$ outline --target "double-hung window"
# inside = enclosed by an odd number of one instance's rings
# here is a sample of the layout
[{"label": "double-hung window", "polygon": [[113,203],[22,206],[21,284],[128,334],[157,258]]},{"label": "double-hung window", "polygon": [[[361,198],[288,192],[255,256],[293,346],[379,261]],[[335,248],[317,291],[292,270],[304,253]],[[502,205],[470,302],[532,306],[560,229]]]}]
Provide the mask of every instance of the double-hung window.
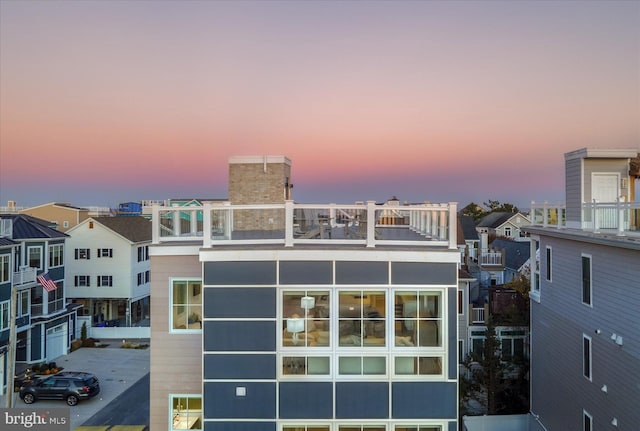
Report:
[{"label": "double-hung window", "polygon": [[592,304],[592,263],[590,255],[582,254],[581,260],[582,264],[582,303],[591,306]]},{"label": "double-hung window", "polygon": [[90,276],[88,275],[77,275],[75,276],[74,277],[74,287],[89,287],[90,285]]},{"label": "double-hung window", "polygon": [[112,287],[113,285],[113,277],[109,275],[101,275],[97,276],[97,286],[100,287]]},{"label": "double-hung window", "polygon": [[10,255],[4,254],[6,255],[0,255],[0,283],[4,283],[9,281],[10,267]]},{"label": "double-hung window", "polygon": [[111,248],[99,248],[97,251],[98,258],[112,258],[113,256],[113,249]]},{"label": "double-hung window", "polygon": [[39,269],[43,269],[42,262],[42,246],[32,246],[27,248],[28,262],[29,267],[34,267]]},{"label": "double-hung window", "polygon": [[64,263],[63,257],[64,255],[63,244],[54,244],[49,246],[49,268],[62,266]]},{"label": "double-hung window", "polygon": [[18,291],[17,315],[17,317],[21,317],[30,314],[29,294],[29,290],[24,290],[19,292]]},{"label": "double-hung window", "polygon": [[76,248],[75,251],[75,260],[89,260],[90,258],[90,249],[86,248]]},{"label": "double-hung window", "polygon": [[202,283],[200,279],[175,279],[171,281],[171,297],[170,328],[172,332],[186,331],[195,330],[200,331],[202,328]]},{"label": "double-hung window", "polygon": [[144,261],[149,260],[149,246],[139,246],[137,249],[137,261],[140,262]]},{"label": "double-hung window", "polygon": [[583,333],[583,373],[584,377],[591,381],[592,379],[592,355],[591,338]]}]

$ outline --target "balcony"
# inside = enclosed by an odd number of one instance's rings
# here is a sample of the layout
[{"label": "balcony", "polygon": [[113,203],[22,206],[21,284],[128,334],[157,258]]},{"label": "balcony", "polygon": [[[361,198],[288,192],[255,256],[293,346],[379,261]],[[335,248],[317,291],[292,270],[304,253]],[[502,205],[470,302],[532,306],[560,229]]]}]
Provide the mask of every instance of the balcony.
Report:
[{"label": "balcony", "polygon": [[37,268],[33,267],[25,267],[27,268],[22,268],[17,272],[13,272],[13,285],[18,286],[35,282],[37,275]]},{"label": "balcony", "polygon": [[[598,233],[603,232],[616,234],[620,236],[629,235],[640,236],[640,202],[625,202],[620,200],[616,202],[603,202],[583,203],[581,209],[581,219],[579,223],[582,230]],[[532,202],[530,214],[533,225],[546,227],[567,228],[566,207],[564,203],[554,204]]]},{"label": "balcony", "polygon": [[157,205],[152,206],[152,232],[153,244],[176,242],[199,242],[205,247],[221,245],[262,244],[281,244],[287,247],[303,244],[341,244],[373,247],[385,245],[420,246],[438,246],[456,250],[456,203],[412,205],[408,206],[380,205],[370,201],[365,204],[347,205],[329,204],[325,205],[299,204],[288,200],[285,204],[261,205],[233,205],[221,202],[207,203],[200,207],[169,207]]},{"label": "balcony", "polygon": [[503,252],[491,252],[482,252],[480,256],[479,264],[482,266],[503,266]]},{"label": "balcony", "polygon": [[485,322],[485,308],[483,307],[473,307],[472,310],[472,324],[484,324]]}]

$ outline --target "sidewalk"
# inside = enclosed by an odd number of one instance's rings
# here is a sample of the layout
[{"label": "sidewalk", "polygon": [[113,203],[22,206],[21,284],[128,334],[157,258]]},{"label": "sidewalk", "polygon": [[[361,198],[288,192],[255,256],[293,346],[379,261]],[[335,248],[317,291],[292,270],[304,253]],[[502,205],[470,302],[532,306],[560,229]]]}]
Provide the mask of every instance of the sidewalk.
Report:
[{"label": "sidewalk", "polygon": [[[90,372],[96,375],[100,381],[101,391],[99,395],[89,400],[85,400],[73,407],[68,407],[63,400],[46,400],[38,401],[30,406],[36,408],[45,408],[50,407],[70,409],[71,431],[81,425],[141,378],[149,372],[150,356],[150,349],[126,349],[120,347],[123,340],[100,340],[104,344],[110,345],[102,348],[81,348],[67,355],[64,355],[54,360],[58,365],[64,367],[64,371],[83,371]],[[15,392],[13,406],[19,408],[27,407]],[[5,395],[0,395],[0,406],[4,407],[6,403]],[[148,344],[148,341],[140,340],[139,344]],[[141,400],[142,403],[149,400]]]}]

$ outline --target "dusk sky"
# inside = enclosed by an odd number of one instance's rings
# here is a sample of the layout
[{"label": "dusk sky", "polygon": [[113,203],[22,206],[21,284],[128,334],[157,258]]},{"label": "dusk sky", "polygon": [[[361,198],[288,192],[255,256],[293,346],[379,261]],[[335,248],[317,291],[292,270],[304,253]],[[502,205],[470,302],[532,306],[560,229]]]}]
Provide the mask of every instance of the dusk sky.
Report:
[{"label": "dusk sky", "polygon": [[62,200],[80,206],[116,206],[118,202],[173,198],[226,198],[229,156],[238,155],[284,155],[292,159],[293,198],[304,203],[352,203],[358,200],[385,200],[395,195],[402,201],[480,203],[493,199],[528,208],[530,201],[564,200],[564,153],[581,148],[640,148],[640,1],[126,1],[0,1],[0,206],[13,199],[22,207]]}]

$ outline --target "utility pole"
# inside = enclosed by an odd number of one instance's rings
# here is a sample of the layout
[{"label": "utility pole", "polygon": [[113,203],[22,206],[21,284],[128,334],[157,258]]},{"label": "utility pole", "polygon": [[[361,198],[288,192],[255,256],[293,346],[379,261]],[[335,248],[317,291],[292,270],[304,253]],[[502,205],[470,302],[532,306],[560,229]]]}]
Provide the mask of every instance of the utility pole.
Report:
[{"label": "utility pole", "polygon": [[8,359],[7,370],[7,387],[5,399],[6,399],[6,408],[13,408],[14,390],[15,368],[16,344],[16,325],[17,307],[18,303],[17,298],[17,290],[13,279],[11,285],[10,316],[10,328],[7,355]]}]

